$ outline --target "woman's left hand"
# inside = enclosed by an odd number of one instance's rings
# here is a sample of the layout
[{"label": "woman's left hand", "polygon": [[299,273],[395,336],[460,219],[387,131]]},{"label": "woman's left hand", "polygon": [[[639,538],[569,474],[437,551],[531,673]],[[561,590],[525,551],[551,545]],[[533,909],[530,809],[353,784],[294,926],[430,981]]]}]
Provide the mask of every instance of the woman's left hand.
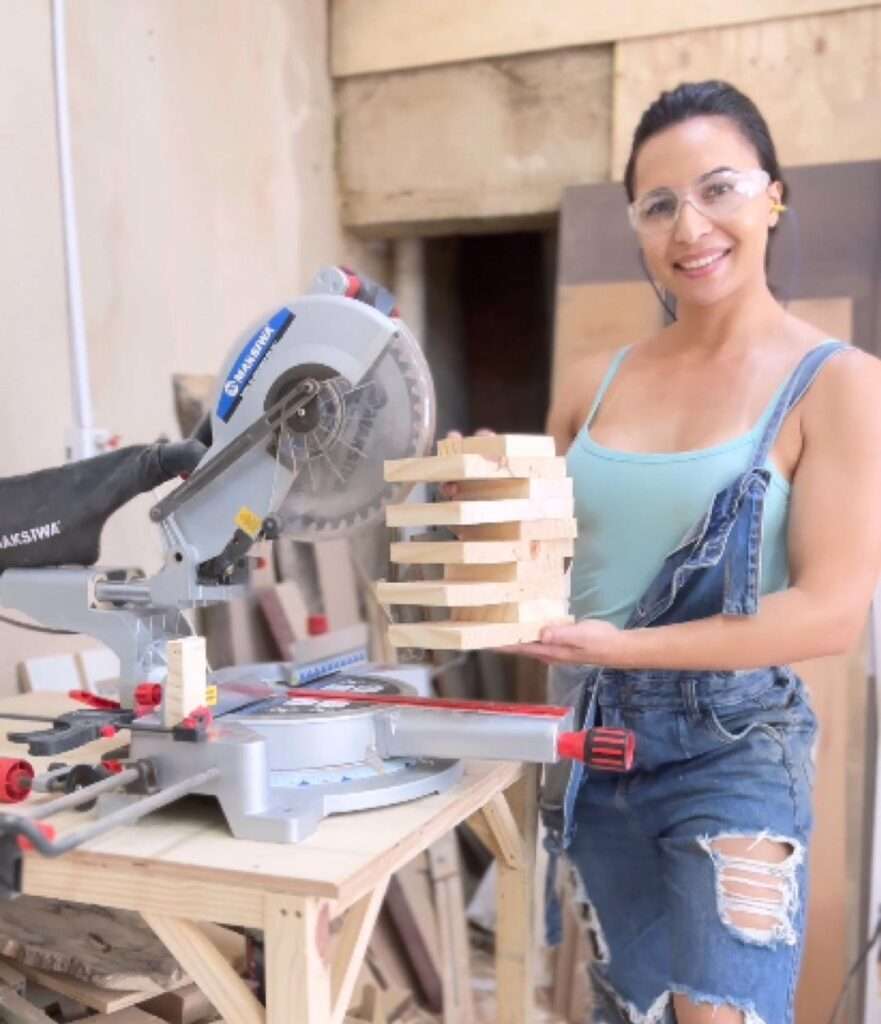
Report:
[{"label": "woman's left hand", "polygon": [[543,628],[539,642],[514,645],[501,648],[505,652],[533,657],[548,664],[582,664],[614,666],[621,654],[622,640],[626,632],[605,621],[588,619],[572,624],[550,625]]}]

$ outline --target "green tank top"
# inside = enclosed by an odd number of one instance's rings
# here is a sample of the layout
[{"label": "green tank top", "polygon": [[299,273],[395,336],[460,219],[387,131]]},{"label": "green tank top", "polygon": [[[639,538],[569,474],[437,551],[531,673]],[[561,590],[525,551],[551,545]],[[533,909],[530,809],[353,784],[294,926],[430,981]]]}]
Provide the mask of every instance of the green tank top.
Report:
[{"label": "green tank top", "polygon": [[[783,381],[752,430],[730,441],[702,449],[670,453],[641,453],[612,450],[594,442],[589,430],[602,401],[631,346],[618,351],[605,375],[587,419],[566,454],[568,473],[573,479],[578,532],[572,568],[570,606],[576,619],[599,618],[622,627],[669,555],[706,511],[714,494],[748,469],[752,453],[787,381]],[[772,475],[764,505],[761,580],[761,593],[775,592],[789,586],[787,538],[790,485],[768,458],[766,465]]]}]

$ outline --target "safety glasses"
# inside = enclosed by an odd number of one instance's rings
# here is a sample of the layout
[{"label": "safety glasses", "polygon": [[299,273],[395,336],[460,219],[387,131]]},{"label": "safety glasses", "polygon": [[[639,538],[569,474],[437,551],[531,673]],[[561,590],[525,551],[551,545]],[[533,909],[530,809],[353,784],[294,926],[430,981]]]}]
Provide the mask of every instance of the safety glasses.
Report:
[{"label": "safety glasses", "polygon": [[660,188],[641,196],[628,206],[629,220],[635,231],[641,235],[663,234],[672,230],[685,202],[690,202],[695,209],[710,220],[719,221],[732,217],[750,200],[765,191],[770,183],[770,176],[764,169],[742,170],[720,169],[699,177],[688,187],[682,189]]}]

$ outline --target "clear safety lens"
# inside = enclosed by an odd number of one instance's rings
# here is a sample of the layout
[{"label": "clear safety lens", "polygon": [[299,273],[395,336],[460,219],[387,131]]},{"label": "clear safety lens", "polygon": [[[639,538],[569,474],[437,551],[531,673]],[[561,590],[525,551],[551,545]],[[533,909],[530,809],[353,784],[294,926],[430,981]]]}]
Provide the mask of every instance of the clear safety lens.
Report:
[{"label": "clear safety lens", "polygon": [[762,168],[746,171],[720,171],[698,179],[688,189],[676,190],[666,188],[655,190],[635,200],[628,208],[631,225],[637,232],[649,234],[669,231],[676,222],[683,204],[688,201],[702,214],[712,220],[723,220],[732,216],[750,199],[755,197],[767,188],[771,178]]}]

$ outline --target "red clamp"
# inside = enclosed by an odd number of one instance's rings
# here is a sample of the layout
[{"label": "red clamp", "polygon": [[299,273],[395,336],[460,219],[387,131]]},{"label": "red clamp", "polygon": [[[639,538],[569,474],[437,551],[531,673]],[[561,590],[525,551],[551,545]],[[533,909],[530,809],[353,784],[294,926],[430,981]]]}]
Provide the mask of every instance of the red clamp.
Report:
[{"label": "red clamp", "polygon": [[[52,841],[56,838],[56,830],[51,824],[44,822],[35,822],[36,827],[44,836],[47,840]],[[24,851],[29,851],[34,849],[33,843],[26,836],[20,835],[17,838],[17,843],[20,849]]]},{"label": "red clamp", "polygon": [[182,720],[181,727],[188,729],[196,729],[201,726],[206,727],[210,726],[213,721],[213,715],[209,708],[204,706],[200,706],[192,710],[187,717]]},{"label": "red clamp", "polygon": [[561,758],[581,761],[588,767],[599,770],[618,772],[629,771],[633,766],[635,758],[635,735],[631,730],[602,727],[596,727],[591,729],[577,732],[569,732],[561,734],[558,740],[557,750]]},{"label": "red clamp", "polygon": [[134,714],[137,719],[151,713],[162,702],[162,684],[148,683],[142,683],[136,687],[133,694]]},{"label": "red clamp", "polygon": [[121,706],[119,702],[98,696],[82,690],[72,690],[68,692],[68,696],[72,699],[99,710],[120,710]]},{"label": "red clamp", "polygon": [[24,760],[9,758],[0,758],[0,803],[16,803],[25,799],[31,792],[31,784],[35,774],[34,770],[30,763]]}]

